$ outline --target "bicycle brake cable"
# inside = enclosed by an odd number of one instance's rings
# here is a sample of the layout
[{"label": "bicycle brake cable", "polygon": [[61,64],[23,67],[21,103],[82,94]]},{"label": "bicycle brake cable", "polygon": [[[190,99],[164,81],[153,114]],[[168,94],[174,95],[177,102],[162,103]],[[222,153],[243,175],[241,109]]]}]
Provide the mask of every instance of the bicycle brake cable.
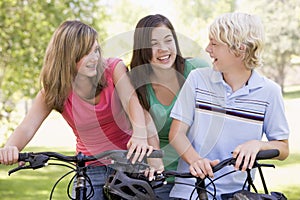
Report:
[{"label": "bicycle brake cable", "polygon": [[55,189],[59,182],[63,179],[70,174],[74,172],[74,170],[72,170],[68,172],[59,178],[55,183],[52,188],[52,190],[51,190],[49,199],[52,200],[52,197]]}]

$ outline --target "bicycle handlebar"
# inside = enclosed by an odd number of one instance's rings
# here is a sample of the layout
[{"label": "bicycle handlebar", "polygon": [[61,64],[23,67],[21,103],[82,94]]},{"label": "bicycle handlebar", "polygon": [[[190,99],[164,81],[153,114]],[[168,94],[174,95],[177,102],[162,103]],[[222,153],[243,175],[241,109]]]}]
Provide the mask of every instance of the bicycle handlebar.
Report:
[{"label": "bicycle handlebar", "polygon": [[[78,164],[84,166],[86,162],[95,161],[101,159],[106,159],[116,163],[121,166],[125,166],[129,164],[130,160],[127,159],[127,155],[128,151],[126,150],[110,150],[102,152],[96,155],[90,156],[85,155],[80,152],[75,156],[67,156],[59,153],[53,152],[33,152],[19,153],[18,161],[24,161],[30,164],[26,166],[20,166],[9,171],[8,173],[9,175],[13,173],[22,169],[37,169],[45,166],[48,161],[52,158],[69,163],[73,162]],[[148,158],[162,158],[164,154],[163,150],[153,150],[151,154],[147,157],[146,156],[142,162],[137,162],[137,165],[141,165],[147,167],[145,163],[145,159]],[[126,169],[133,170],[132,166],[131,168],[124,168]]]},{"label": "bicycle handlebar", "polygon": [[[263,150],[258,152],[255,159],[256,161],[258,160],[262,160],[271,159],[278,156],[280,152],[279,151],[278,149],[272,149],[268,150]],[[213,168],[213,172],[217,172],[218,171],[224,167],[230,165],[235,165],[236,158],[229,158],[222,161],[215,166]]]},{"label": "bicycle handlebar", "polygon": [[[259,151],[257,155],[255,160],[264,160],[271,159],[278,156],[280,152],[279,151],[278,149],[271,149],[269,150],[265,150]],[[187,172],[183,172],[183,173],[171,170],[167,171],[165,171],[161,174],[164,176],[168,177],[172,176],[184,178],[194,178],[194,177],[191,173]],[[214,173],[218,171],[226,166],[231,165],[235,165],[235,163],[236,159],[231,157],[224,160],[217,164],[216,166],[212,167],[212,170]]]},{"label": "bicycle handlebar", "polygon": [[[79,152],[78,155],[74,156],[67,156],[59,153],[53,152],[42,152],[32,153],[34,152],[19,153],[19,157],[18,161],[23,161],[27,162],[30,157],[38,156],[42,156],[40,155],[46,156],[50,158],[55,158],[62,161],[71,162],[86,161],[84,162],[94,161],[98,159],[106,158],[117,159],[126,158],[126,156],[128,152],[127,150],[109,150],[93,156],[87,156]],[[163,156],[163,151],[161,150],[153,150],[153,152],[146,158],[162,158]]]},{"label": "bicycle handlebar", "polygon": [[[19,161],[24,161],[30,164],[28,165],[20,166],[16,168],[9,171],[8,174],[10,174],[22,169],[35,169],[43,167],[47,164],[48,160],[56,160],[65,162],[70,163],[76,163],[76,167],[85,167],[86,162],[94,161],[102,159],[107,159],[112,161],[112,165],[118,170],[124,172],[131,172],[127,175],[140,179],[143,179],[149,183],[153,189],[159,187],[164,184],[166,178],[170,177],[193,178],[197,178],[197,183],[196,185],[197,191],[200,190],[206,193],[205,186],[201,186],[197,184],[204,184],[203,180],[194,176],[188,172],[184,172],[184,173],[171,170],[164,171],[160,174],[156,174],[154,181],[150,181],[140,172],[150,166],[145,162],[145,158],[162,158],[164,153],[162,150],[154,150],[149,156],[144,158],[141,162],[131,163],[129,159],[127,159],[128,150],[109,150],[93,156],[89,156],[79,153],[74,156],[67,156],[59,153],[53,152],[39,152],[35,153],[31,152],[23,153],[19,153]],[[256,161],[260,160],[271,159],[279,155],[279,150],[275,149],[265,150],[259,152],[256,156]],[[236,159],[231,157],[226,159],[222,161],[212,168],[213,172],[216,172],[225,167],[231,165],[235,165]],[[256,162],[255,163],[254,167],[265,166],[267,165],[261,165]],[[197,195],[201,195],[199,192]]]}]

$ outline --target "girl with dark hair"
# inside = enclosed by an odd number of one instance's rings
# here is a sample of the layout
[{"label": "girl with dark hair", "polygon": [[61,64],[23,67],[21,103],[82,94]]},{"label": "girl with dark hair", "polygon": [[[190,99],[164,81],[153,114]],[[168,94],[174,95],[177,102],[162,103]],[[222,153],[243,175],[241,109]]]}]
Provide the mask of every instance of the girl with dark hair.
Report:
[{"label": "girl with dark hair", "polygon": [[[174,28],[169,19],[162,15],[158,14],[154,15],[149,15],[143,18],[137,23],[134,34],[133,54],[130,65],[131,71],[131,79],[139,98],[140,102],[144,109],[150,113],[156,126],[160,141],[160,148],[164,150],[165,154],[163,161],[166,170],[176,170],[179,156],[169,143],[168,137],[171,123],[170,112],[176,100],[177,95],[189,73],[196,68],[209,66],[204,60],[198,59],[187,59],[183,58],[180,50],[178,40]],[[174,179],[170,179],[167,185],[159,189],[156,189],[156,194],[162,199],[169,199],[169,193],[174,183]]]}]

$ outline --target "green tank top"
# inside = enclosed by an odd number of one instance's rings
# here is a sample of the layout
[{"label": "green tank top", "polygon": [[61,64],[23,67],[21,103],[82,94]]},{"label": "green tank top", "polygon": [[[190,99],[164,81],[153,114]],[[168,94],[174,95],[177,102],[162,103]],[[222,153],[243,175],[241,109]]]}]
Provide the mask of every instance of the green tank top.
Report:
[{"label": "green tank top", "polygon": [[[164,150],[165,154],[163,159],[165,170],[176,170],[178,162],[179,157],[176,151],[169,143],[168,137],[172,120],[169,116],[172,109],[177,98],[178,93],[169,106],[167,106],[160,103],[157,99],[151,84],[146,85],[147,91],[147,97],[149,102],[150,108],[149,112],[151,115],[156,126],[158,132],[160,143],[160,147]],[[198,58],[194,58],[190,59],[186,59],[185,63],[184,74],[184,78],[186,79],[188,75],[193,69],[197,68],[208,67],[208,63]],[[169,180],[167,181],[173,181],[173,179]]]}]

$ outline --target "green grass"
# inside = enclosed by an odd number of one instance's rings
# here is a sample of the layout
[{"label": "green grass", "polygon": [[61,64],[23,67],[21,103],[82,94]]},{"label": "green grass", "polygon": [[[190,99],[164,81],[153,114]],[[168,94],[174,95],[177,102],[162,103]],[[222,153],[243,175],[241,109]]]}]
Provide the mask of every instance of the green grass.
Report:
[{"label": "green grass", "polygon": [[300,98],[300,90],[296,91],[285,92],[283,96],[284,96],[285,99],[293,99]]},{"label": "green grass", "polygon": [[[269,160],[259,161],[260,163],[269,164],[273,164],[275,165],[275,169],[276,171],[276,167],[280,167],[284,169],[286,167],[287,171],[289,166],[296,164],[299,164],[300,158],[300,153],[291,153],[287,159],[283,161],[275,160]],[[272,191],[282,192],[287,198],[289,200],[300,200],[300,185],[294,185],[290,184],[292,185],[286,185],[285,187],[281,188],[276,188],[272,190],[272,188],[269,188],[269,192]],[[298,176],[299,174],[299,172],[294,173],[296,172],[290,171],[291,176]],[[289,177],[282,177],[283,180],[289,179]]]},{"label": "green grass", "polygon": [[[8,176],[7,172],[18,165],[6,166],[0,165],[0,200],[30,200],[35,199],[44,200],[48,199],[52,188],[56,181],[70,169],[62,167],[56,166],[48,166],[44,168],[35,170],[26,170],[20,171]],[[285,194],[289,200],[300,200],[300,185],[287,185],[283,188],[280,188],[280,190],[275,189],[275,191],[279,191]],[[71,177],[70,175],[60,182],[54,192],[53,199],[54,200],[68,199],[66,192],[67,185]],[[294,164],[299,163],[300,157],[300,153],[292,153],[284,162],[280,161],[273,160],[269,161],[265,161],[262,163],[272,163],[278,166],[284,167],[290,165]],[[48,148],[28,148],[24,151],[31,151],[35,152],[46,151],[56,151],[63,154],[72,155],[75,151],[69,150],[56,148],[52,149]],[[269,188],[270,191],[273,191],[272,188]],[[288,178],[287,176],[282,178]],[[291,171],[291,176],[293,175]]]},{"label": "green grass", "polygon": [[264,163],[273,164],[276,166],[280,167],[284,167],[289,165],[297,163],[299,164],[300,158],[300,153],[290,153],[287,159],[283,161],[275,160],[268,160],[260,161],[260,163]]},{"label": "green grass", "polygon": [[300,186],[298,185],[291,185],[285,188],[282,188],[281,192],[286,196],[288,200],[300,200]]},{"label": "green grass", "polygon": [[297,86],[293,86],[289,87],[286,88],[285,91],[283,95],[285,99],[293,99],[300,98],[300,87],[298,84]]}]

